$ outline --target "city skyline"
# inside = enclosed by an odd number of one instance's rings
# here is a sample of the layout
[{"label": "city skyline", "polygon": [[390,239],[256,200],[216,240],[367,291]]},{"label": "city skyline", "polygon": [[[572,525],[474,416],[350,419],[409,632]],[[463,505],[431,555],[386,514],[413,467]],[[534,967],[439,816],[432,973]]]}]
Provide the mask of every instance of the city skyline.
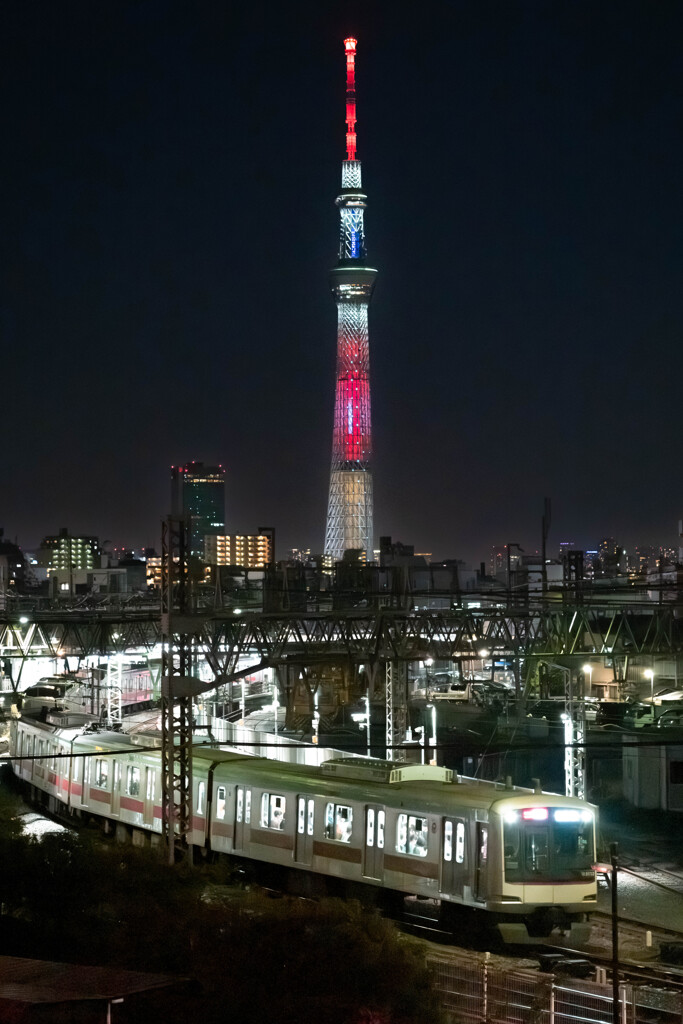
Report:
[{"label": "city skyline", "polygon": [[501,3],[428,3],[413,23],[387,4],[336,15],[302,3],[267,12],[197,7],[189,21],[181,3],[121,4],[109,11],[77,3],[59,11],[45,1],[2,12],[5,164],[2,330],[5,449],[0,525],[26,549],[62,526],[123,546],[159,546],[160,518],[168,513],[167,466],[194,460],[227,466],[226,529],[275,525],[279,552],[296,546],[322,551],[334,392],[334,305],[325,282],[335,259],[336,212],[332,201],[343,151],[343,88],[338,71],[341,40],[354,34],[362,48],[358,139],[371,205],[372,259],[383,268],[371,314],[376,548],[383,534],[440,557],[486,560],[491,545],[513,541],[528,549],[539,548],[544,495],[554,501],[549,551],[569,534],[583,550],[609,534],[626,546],[676,544],[683,492],[670,467],[680,429],[676,412],[681,365],[680,112],[683,99],[676,47],[683,21],[678,4]]}]

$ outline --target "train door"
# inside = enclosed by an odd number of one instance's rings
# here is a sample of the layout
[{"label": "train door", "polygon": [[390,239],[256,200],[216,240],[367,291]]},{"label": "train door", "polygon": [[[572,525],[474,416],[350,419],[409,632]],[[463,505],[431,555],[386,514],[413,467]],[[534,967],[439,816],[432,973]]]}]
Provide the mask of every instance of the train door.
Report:
[{"label": "train door", "polygon": [[89,797],[90,769],[91,760],[88,756],[81,758],[82,768],[81,804],[87,804]]},{"label": "train door", "polygon": [[466,832],[466,824],[464,819],[447,817],[442,820],[442,844],[441,877],[440,889],[442,893],[462,899],[464,894],[464,886],[469,868],[465,838]]},{"label": "train door", "polygon": [[155,788],[155,769],[146,765],[145,772],[145,785],[143,807],[143,823],[149,825],[153,823]]},{"label": "train door", "polygon": [[120,812],[121,778],[121,765],[118,760],[114,760],[113,765],[113,778],[112,795],[111,810],[112,816],[118,816]]},{"label": "train door", "polygon": [[250,824],[251,802],[251,790],[243,786],[236,786],[235,809],[235,822],[233,848],[236,852],[244,848],[244,826]]},{"label": "train door", "polygon": [[476,851],[475,886],[474,898],[480,901],[484,901],[486,897],[487,879],[488,847],[488,823],[476,822],[476,840],[477,844]]},{"label": "train door", "polygon": [[314,798],[298,795],[297,801],[295,852],[295,861],[304,864],[310,865],[312,860],[314,825]]},{"label": "train door", "polygon": [[365,812],[365,837],[363,861],[363,875],[368,878],[381,880],[383,876],[384,845],[385,837],[385,809],[377,805],[366,805]]}]

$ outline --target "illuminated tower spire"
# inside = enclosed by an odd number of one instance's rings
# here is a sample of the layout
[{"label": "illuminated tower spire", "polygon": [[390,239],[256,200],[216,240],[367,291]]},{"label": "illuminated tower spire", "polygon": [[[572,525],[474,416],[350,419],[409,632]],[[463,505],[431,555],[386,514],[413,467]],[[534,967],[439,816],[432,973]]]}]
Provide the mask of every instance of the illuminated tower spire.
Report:
[{"label": "illuminated tower spire", "polygon": [[356,159],[355,38],[344,40],[346,56],[346,159],[342,164],[342,190],[336,201],[340,214],[340,238],[338,264],[330,273],[330,281],[338,312],[336,385],[331,472],[324,553],[336,560],[341,559],[346,549],[361,549],[370,561],[373,556],[373,503],[370,464],[372,450],[369,369],[368,310],[377,272],[366,264],[363,212],[367,198],[361,189],[361,163]]}]

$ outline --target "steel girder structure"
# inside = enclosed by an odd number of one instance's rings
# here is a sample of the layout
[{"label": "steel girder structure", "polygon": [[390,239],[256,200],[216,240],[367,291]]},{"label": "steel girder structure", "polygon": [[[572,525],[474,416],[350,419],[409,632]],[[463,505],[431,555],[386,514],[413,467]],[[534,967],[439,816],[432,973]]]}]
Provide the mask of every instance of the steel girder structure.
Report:
[{"label": "steel girder structure", "polygon": [[30,616],[0,617],[0,657],[17,662],[20,669],[12,676],[17,683],[20,679],[23,666],[27,660],[38,657],[59,658],[74,658],[78,662],[86,656],[120,654],[133,650],[151,651],[161,640],[159,611],[153,610],[128,614],[94,611],[86,612],[76,611],[31,612],[29,622],[20,621]]},{"label": "steel girder structure", "polygon": [[336,382],[331,470],[324,553],[336,560],[341,560],[347,549],[361,550],[369,562],[373,557],[373,492],[370,465],[372,451],[369,364],[368,309],[378,271],[366,265],[364,218],[367,197],[362,190],[360,161],[356,159],[355,39],[345,39],[345,48],[347,67],[346,101],[346,159],[342,164],[342,190],[336,201],[340,214],[340,236],[337,266],[331,271],[330,280],[338,311]]},{"label": "steel girder structure", "polygon": [[[235,673],[238,660],[251,656],[266,665],[282,664],[291,659],[300,660],[339,657],[361,662],[394,658],[416,660],[423,656],[449,658],[473,656],[484,646],[493,651],[524,657],[550,658],[559,656],[671,654],[683,650],[683,616],[678,605],[594,605],[561,606],[540,610],[536,608],[474,608],[439,611],[360,610],[313,613],[246,613],[239,615],[210,612],[192,613],[190,629],[197,654],[205,657],[217,677]],[[0,616],[0,657],[22,659],[38,656],[58,657],[64,654],[77,658],[92,654],[124,653],[136,648],[150,649],[161,641],[161,618],[153,612],[124,617],[90,611],[86,614],[67,612],[36,613],[31,622],[20,624],[18,617]]]},{"label": "steel girder structure", "polygon": [[161,589],[162,677],[162,834],[170,864],[174,864],[177,845],[184,856],[189,854],[192,823],[192,696],[196,690],[192,676],[194,639],[192,630],[194,623],[191,614],[188,562],[190,534],[189,523],[184,517],[169,517],[162,524]]},{"label": "steel girder structure", "polygon": [[[198,643],[218,678],[225,682],[262,667],[295,662],[312,664],[318,661],[348,660],[352,663],[420,660],[426,657],[450,659],[476,658],[482,646],[494,653],[522,659],[568,657],[583,658],[592,654],[617,657],[683,652],[683,619],[677,618],[674,607],[648,607],[617,609],[610,606],[559,607],[551,610],[491,608],[470,609],[435,612],[362,611],[307,614],[247,614],[239,617],[206,619]],[[250,668],[237,671],[238,662],[250,660]]]},{"label": "steel girder structure", "polygon": [[387,660],[385,674],[386,752],[387,760],[404,761],[406,757],[404,742],[406,738],[408,716],[407,701],[407,683],[406,662],[398,660]]}]

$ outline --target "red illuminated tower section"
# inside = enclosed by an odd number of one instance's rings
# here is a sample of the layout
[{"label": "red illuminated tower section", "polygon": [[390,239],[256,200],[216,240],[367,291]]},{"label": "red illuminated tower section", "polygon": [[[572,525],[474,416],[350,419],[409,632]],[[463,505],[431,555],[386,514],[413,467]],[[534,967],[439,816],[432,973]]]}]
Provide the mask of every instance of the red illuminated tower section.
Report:
[{"label": "red illuminated tower section", "polygon": [[355,39],[344,40],[346,59],[346,158],[342,164],[342,189],[336,200],[340,213],[339,261],[329,276],[338,311],[336,384],[331,473],[324,553],[336,560],[341,559],[347,549],[360,549],[370,561],[373,556],[373,502],[370,464],[372,451],[369,364],[368,310],[377,272],[366,264],[364,229],[364,211],[367,199],[361,188],[361,164],[356,158]]}]

